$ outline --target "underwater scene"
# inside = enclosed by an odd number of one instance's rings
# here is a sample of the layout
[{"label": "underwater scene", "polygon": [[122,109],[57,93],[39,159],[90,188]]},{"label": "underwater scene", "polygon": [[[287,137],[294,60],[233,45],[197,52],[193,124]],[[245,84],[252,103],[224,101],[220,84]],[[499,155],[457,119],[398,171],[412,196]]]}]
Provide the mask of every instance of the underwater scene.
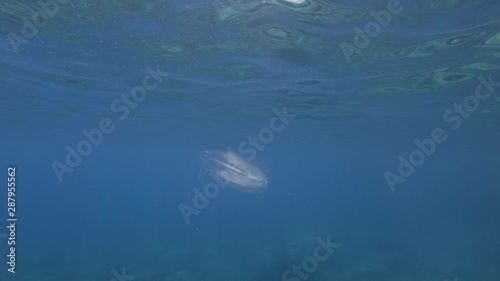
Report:
[{"label": "underwater scene", "polygon": [[500,281],[500,0],[487,0],[1,0],[0,13],[0,281]]}]

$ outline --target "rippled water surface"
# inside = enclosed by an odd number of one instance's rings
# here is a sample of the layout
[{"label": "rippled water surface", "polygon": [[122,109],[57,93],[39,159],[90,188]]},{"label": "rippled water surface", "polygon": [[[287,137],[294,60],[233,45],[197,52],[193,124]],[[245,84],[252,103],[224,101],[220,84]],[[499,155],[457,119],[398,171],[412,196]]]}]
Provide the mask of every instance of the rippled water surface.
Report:
[{"label": "rippled water surface", "polygon": [[[5,170],[0,182],[0,280],[163,281],[259,280],[290,281],[500,281],[499,175],[500,151],[500,2],[496,0],[258,0],[215,1],[125,0],[1,0],[0,7],[0,168]],[[266,179],[253,175],[252,183],[263,191],[257,197],[225,187],[221,182],[248,173],[227,158],[226,147],[232,148],[236,156],[257,167]],[[208,161],[210,170],[220,173],[200,179],[200,151],[215,148],[217,152]],[[7,168],[16,167],[15,196],[7,191]],[[15,274],[8,271],[10,247],[16,245]],[[16,215],[8,214],[7,196],[16,200]],[[18,217],[15,233],[7,229],[7,218]],[[7,244],[13,234],[17,245]]]}]

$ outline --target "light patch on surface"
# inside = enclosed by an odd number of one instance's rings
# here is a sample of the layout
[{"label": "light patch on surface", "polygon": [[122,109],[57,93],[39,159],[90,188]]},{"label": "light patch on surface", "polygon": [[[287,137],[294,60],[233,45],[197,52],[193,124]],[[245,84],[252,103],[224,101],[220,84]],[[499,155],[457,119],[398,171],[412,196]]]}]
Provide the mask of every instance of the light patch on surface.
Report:
[{"label": "light patch on surface", "polygon": [[304,0],[285,0],[286,2],[294,4],[298,4],[299,5],[304,3],[306,1]]},{"label": "light patch on surface", "polygon": [[487,40],[484,44],[487,45],[500,45],[500,32],[497,32],[497,33]]},{"label": "light patch on surface", "polygon": [[485,63],[474,63],[462,67],[462,69],[480,70],[492,70],[500,68],[499,66],[493,64]]},{"label": "light patch on surface", "polygon": [[474,77],[474,74],[470,73],[462,72],[446,71],[442,71],[442,69],[438,69],[433,76],[434,81],[437,83],[442,85],[447,84],[461,82],[465,81]]}]

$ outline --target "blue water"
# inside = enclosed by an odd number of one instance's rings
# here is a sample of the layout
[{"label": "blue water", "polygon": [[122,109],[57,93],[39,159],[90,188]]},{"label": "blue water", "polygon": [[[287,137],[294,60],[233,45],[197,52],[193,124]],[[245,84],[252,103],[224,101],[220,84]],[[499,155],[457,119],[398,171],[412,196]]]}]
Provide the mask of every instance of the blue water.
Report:
[{"label": "blue water", "polygon": [[[0,5],[0,162],[5,174],[0,179],[0,280],[159,281],[305,281],[500,281],[500,148],[500,3],[496,1],[384,1],[283,1],[114,1],[110,0],[28,1],[4,0]],[[259,192],[247,193],[225,186],[207,172],[199,159],[200,151],[229,149],[263,170],[270,183]],[[10,178],[15,178],[15,212],[9,217],[7,201]],[[17,218],[15,231],[8,230],[9,218]],[[8,167],[15,167],[15,175],[9,175]]]}]

